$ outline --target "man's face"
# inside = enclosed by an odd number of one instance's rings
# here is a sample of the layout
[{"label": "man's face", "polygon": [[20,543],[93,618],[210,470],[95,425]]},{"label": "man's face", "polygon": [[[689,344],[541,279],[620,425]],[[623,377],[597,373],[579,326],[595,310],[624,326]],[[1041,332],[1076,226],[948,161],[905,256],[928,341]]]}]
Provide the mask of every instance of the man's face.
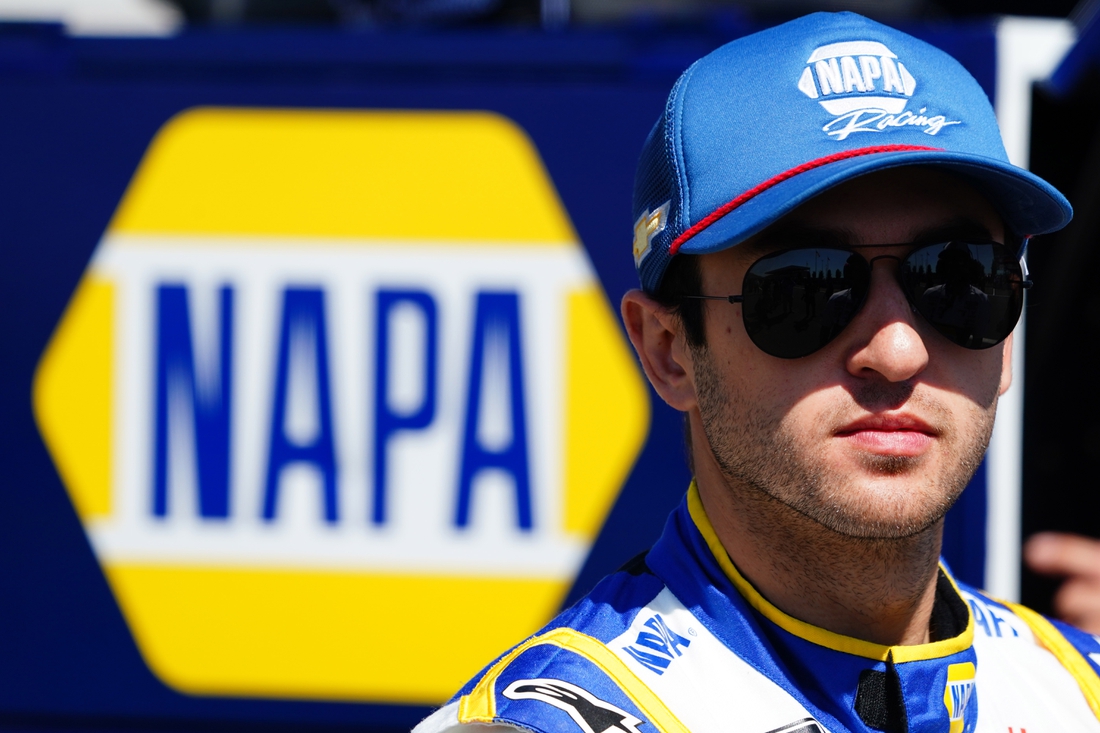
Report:
[{"label": "man's face", "polygon": [[[693,379],[702,427],[718,468],[731,486],[767,494],[821,524],[849,536],[885,538],[906,537],[927,528],[941,518],[961,492],[980,461],[991,435],[997,398],[1010,385],[1009,341],[987,350],[969,350],[949,342],[911,309],[896,279],[897,260],[885,259],[875,262],[869,296],[858,316],[834,341],[808,357],[789,360],[766,355],[746,335],[739,306],[710,302],[704,310],[707,348],[691,351]],[[734,248],[700,258],[704,294],[739,294],[746,269],[759,257],[775,250],[814,245],[904,243],[897,247],[862,251],[868,258],[883,255],[903,256],[916,244],[963,238],[1004,241],[1003,224],[989,203],[969,185],[945,173],[930,169],[902,168],[873,174],[837,187],[808,202],[762,234]]]}]

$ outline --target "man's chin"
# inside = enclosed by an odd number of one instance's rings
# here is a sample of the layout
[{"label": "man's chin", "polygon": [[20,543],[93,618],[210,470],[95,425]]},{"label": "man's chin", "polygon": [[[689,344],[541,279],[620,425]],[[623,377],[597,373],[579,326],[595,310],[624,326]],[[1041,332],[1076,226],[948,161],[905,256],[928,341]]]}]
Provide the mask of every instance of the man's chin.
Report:
[{"label": "man's chin", "polygon": [[870,540],[904,540],[926,532],[943,518],[943,514],[928,515],[913,517],[871,517],[848,514],[843,512],[837,512],[832,514],[815,517],[810,517],[827,529],[839,535],[855,539]]},{"label": "man's chin", "polygon": [[958,496],[932,496],[913,491],[913,483],[890,481],[890,474],[880,474],[885,478],[865,483],[861,491],[848,495],[844,501],[800,501],[801,506],[792,506],[796,511],[827,529],[847,537],[872,540],[899,540],[913,537],[929,530],[943,518]]},{"label": "man's chin", "polygon": [[907,476],[917,472],[924,462],[924,456],[911,456],[867,453],[860,455],[859,462],[864,470],[876,476]]}]

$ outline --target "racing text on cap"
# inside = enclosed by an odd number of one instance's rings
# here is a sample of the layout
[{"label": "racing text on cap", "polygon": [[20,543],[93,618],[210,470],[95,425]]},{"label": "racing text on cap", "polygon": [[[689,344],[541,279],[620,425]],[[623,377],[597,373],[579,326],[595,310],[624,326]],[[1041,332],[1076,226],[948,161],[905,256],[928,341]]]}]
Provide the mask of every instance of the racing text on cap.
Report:
[{"label": "racing text on cap", "polygon": [[819,46],[809,57],[797,83],[798,89],[811,99],[818,100],[822,108],[835,118],[822,128],[830,137],[843,141],[856,132],[882,132],[895,128],[916,126],[929,135],[936,135],[946,126],[960,124],[959,120],[949,120],[945,116],[932,113],[925,106],[914,112],[905,110],[917,87],[917,81],[897,55],[884,44],[874,41],[850,41]]}]

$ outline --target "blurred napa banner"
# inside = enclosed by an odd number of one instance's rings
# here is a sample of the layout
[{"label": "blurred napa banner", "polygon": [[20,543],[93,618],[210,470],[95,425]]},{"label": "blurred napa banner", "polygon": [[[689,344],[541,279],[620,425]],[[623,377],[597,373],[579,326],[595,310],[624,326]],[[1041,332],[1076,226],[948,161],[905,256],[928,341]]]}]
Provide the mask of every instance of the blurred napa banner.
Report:
[{"label": "blurred napa banner", "polygon": [[540,628],[560,607],[647,436],[649,403],[641,376],[586,255],[534,148],[523,131],[504,117],[487,113],[304,111],[206,108],[186,111],[165,124],[149,147],[39,365],[34,388],[35,418],[145,662],[166,684],[187,693],[429,703],[443,700],[500,651]]}]

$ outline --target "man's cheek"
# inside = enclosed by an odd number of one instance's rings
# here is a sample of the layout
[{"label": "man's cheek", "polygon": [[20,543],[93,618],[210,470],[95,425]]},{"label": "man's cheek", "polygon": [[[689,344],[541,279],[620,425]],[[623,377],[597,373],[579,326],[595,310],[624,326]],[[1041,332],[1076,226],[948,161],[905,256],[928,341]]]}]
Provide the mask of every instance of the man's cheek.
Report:
[{"label": "man's cheek", "polygon": [[965,350],[952,344],[946,344],[934,353],[929,368],[919,376],[920,383],[926,388],[941,395],[941,400],[948,403],[964,402],[984,412],[994,408],[998,399],[1011,380],[1011,369],[1006,375],[1003,368],[1005,364],[1001,345],[985,350]]}]

